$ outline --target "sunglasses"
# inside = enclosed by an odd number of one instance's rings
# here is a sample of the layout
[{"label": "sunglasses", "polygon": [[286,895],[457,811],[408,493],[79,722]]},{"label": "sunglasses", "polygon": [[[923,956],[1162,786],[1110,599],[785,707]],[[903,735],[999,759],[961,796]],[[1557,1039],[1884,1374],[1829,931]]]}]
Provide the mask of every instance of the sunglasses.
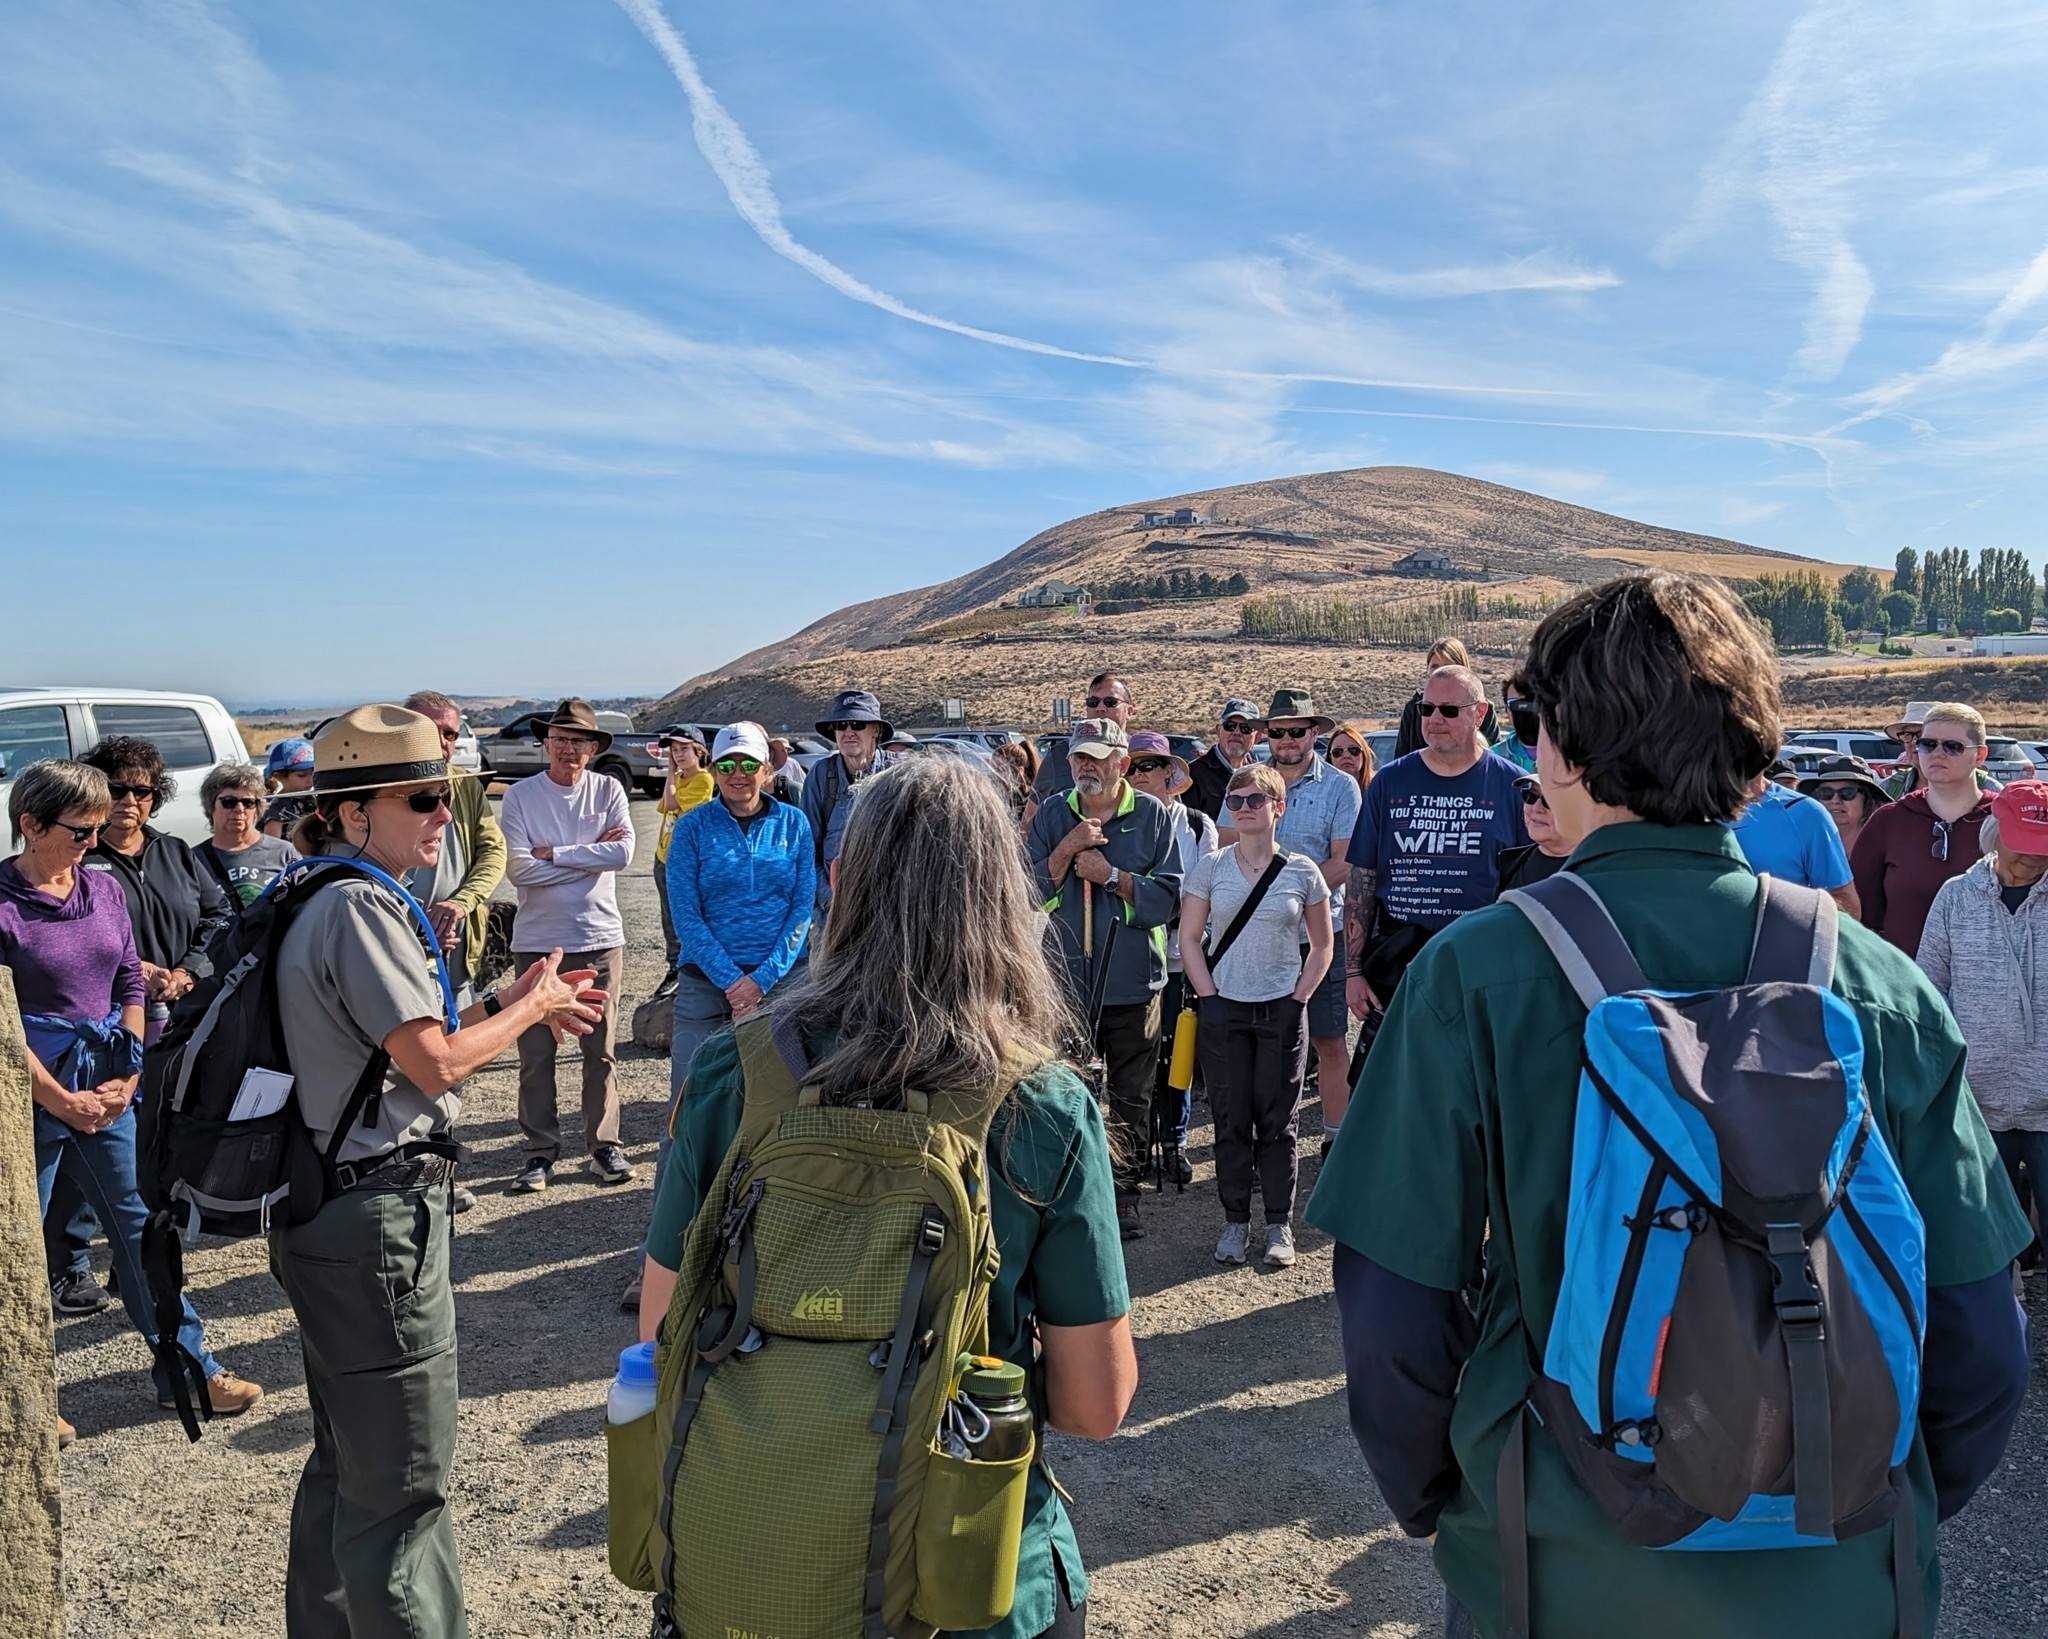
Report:
[{"label": "sunglasses", "polygon": [[1172,766],[1168,760],[1154,757],[1147,757],[1132,761],[1129,765],[1130,773],[1147,774],[1162,771]]},{"label": "sunglasses", "polygon": [[720,759],[713,764],[714,771],[722,775],[754,775],[764,766],[760,760],[750,757],[729,757]]},{"label": "sunglasses", "polygon": [[1427,717],[1440,714],[1447,720],[1456,720],[1464,710],[1480,710],[1479,703],[1441,703],[1422,701],[1419,706],[1420,715]]},{"label": "sunglasses", "polygon": [[1332,759],[1340,759],[1349,760],[1362,757],[1364,750],[1360,747],[1348,743],[1332,746],[1327,755]]},{"label": "sunglasses", "polygon": [[1227,793],[1223,799],[1227,808],[1233,813],[1243,811],[1247,809],[1256,810],[1266,807],[1271,800],[1270,795],[1262,791]]},{"label": "sunglasses", "polygon": [[103,828],[104,822],[98,822],[83,826],[72,825],[60,820],[52,822],[50,829],[60,829],[69,833],[75,844],[87,842],[97,836]]},{"label": "sunglasses", "polygon": [[1936,820],[1934,828],[1934,835],[1930,850],[1931,856],[1945,862],[1950,858],[1950,838],[1951,822]]},{"label": "sunglasses", "polygon": [[1524,699],[1510,698],[1506,703],[1515,735],[1526,745],[1534,746],[1540,730],[1540,719],[1538,711],[1534,703]]},{"label": "sunglasses", "polygon": [[1547,798],[1539,789],[1525,788],[1520,793],[1522,803],[1525,807],[1542,806],[1547,806]]},{"label": "sunglasses", "polygon": [[1097,696],[1092,694],[1085,697],[1084,704],[1091,709],[1109,709],[1125,704],[1124,700],[1117,696]]},{"label": "sunglasses", "polygon": [[1236,734],[1244,734],[1254,732],[1257,724],[1235,717],[1224,720],[1219,727],[1225,732]]},{"label": "sunglasses", "polygon": [[1961,756],[1968,753],[1973,753],[1977,748],[1974,744],[1955,740],[1927,738],[1923,736],[1918,742],[1918,749],[1928,752],[1937,752],[1951,756]]},{"label": "sunglasses", "polygon": [[1859,800],[1863,794],[1862,788],[1855,784],[1833,785],[1822,784],[1810,787],[1810,794],[1818,800],[1825,802]]},{"label": "sunglasses", "polygon": [[448,804],[450,797],[449,788],[443,788],[413,792],[400,799],[412,812],[419,815],[430,815]]},{"label": "sunglasses", "polygon": [[144,802],[154,802],[159,794],[159,788],[151,785],[138,785],[109,781],[108,788],[111,796],[116,801],[131,797]]},{"label": "sunglasses", "polygon": [[229,795],[221,795],[216,800],[216,806],[236,810],[253,810],[261,808],[264,804],[264,799],[256,797],[240,797]]},{"label": "sunglasses", "polygon": [[1268,731],[1269,738],[1278,739],[1301,739],[1313,734],[1315,730],[1313,725],[1305,724],[1291,727],[1271,727]]},{"label": "sunglasses", "polygon": [[823,724],[824,732],[834,736],[848,732],[853,732],[866,727],[880,727],[866,722],[844,721],[837,721]]}]

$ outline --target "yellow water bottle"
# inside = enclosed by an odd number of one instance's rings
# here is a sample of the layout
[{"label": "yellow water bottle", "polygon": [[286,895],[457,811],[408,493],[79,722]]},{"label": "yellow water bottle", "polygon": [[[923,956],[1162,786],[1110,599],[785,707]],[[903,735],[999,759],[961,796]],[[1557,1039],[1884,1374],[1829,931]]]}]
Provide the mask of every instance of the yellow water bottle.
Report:
[{"label": "yellow water bottle", "polygon": [[1177,1091],[1186,1091],[1192,1087],[1196,1058],[1196,1035],[1198,1016],[1195,1006],[1186,1006],[1176,1018],[1168,1076],[1168,1086]]}]

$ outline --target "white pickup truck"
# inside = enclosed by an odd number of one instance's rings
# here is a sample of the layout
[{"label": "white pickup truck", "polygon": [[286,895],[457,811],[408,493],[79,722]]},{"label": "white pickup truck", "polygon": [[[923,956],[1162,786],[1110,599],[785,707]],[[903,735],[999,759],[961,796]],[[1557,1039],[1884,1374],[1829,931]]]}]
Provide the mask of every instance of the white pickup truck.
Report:
[{"label": "white pickup truck", "polygon": [[0,689],[0,800],[17,772],[36,760],[80,756],[100,740],[117,735],[142,738],[156,745],[177,788],[177,795],[152,816],[153,825],[192,844],[207,839],[212,830],[199,802],[199,785],[218,763],[249,761],[247,748],[233,719],[219,700],[200,694],[93,688],[32,687]]}]

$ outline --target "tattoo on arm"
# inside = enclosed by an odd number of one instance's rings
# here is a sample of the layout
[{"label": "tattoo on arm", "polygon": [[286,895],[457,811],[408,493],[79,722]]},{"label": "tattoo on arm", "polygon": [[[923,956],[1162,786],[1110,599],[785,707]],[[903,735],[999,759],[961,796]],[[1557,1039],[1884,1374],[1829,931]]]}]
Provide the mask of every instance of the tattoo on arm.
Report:
[{"label": "tattoo on arm", "polygon": [[1362,958],[1366,936],[1373,914],[1376,874],[1375,870],[1354,866],[1352,873],[1352,890],[1344,927],[1346,976],[1355,977],[1362,975]]}]

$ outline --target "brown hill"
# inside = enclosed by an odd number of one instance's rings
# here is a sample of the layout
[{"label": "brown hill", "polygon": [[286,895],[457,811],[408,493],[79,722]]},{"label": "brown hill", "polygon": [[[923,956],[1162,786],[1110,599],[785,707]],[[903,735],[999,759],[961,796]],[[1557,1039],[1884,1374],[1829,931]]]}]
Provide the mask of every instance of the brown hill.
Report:
[{"label": "brown hill", "polygon": [[[972,721],[1045,721],[1055,694],[1078,698],[1088,675],[1109,666],[1132,672],[1148,722],[1203,725],[1228,692],[1262,694],[1281,681],[1312,686],[1323,709],[1372,717],[1394,710],[1410,688],[1418,657],[1408,649],[1261,640],[1240,636],[1239,596],[1173,601],[1108,615],[1015,606],[1020,595],[1055,580],[1088,587],[1096,596],[1177,571],[1211,575],[1218,585],[1241,573],[1255,595],[1427,608],[1462,583],[1540,603],[1609,577],[1624,565],[1683,567],[1739,577],[1808,567],[1839,575],[1843,569],[1723,539],[1669,530],[1465,477],[1422,469],[1387,467],[1289,477],[1119,507],[1057,524],[988,566],[941,584],[855,604],[684,684],[639,715],[643,724],[751,716],[772,724],[804,725],[840,687],[871,687],[899,723],[935,722],[946,696],[962,697]],[[1515,653],[1528,621],[1481,619],[1463,634],[1477,655],[1503,661]],[[1449,557],[1450,572],[1401,572],[1394,565],[1416,551]],[[1143,517],[1186,509],[1201,521],[1161,527]]]}]

